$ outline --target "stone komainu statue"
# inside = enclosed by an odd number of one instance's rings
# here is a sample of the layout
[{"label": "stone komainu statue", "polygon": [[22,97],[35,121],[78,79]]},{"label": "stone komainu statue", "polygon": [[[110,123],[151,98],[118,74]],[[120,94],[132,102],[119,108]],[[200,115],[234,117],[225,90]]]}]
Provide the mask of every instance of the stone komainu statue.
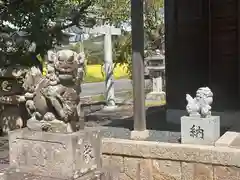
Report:
[{"label": "stone komainu statue", "polygon": [[50,51],[48,53],[48,58],[47,67],[48,71],[46,77],[44,77],[39,69],[33,66],[30,71],[26,75],[24,80],[23,87],[25,91],[25,95],[20,98],[20,101],[24,101],[26,104],[26,108],[30,117],[27,121],[27,127],[32,130],[39,130],[55,132],[73,132],[78,129],[77,125],[81,124],[79,128],[83,128],[85,122],[80,122],[81,107],[80,102],[81,82],[83,77],[84,63],[84,53],[77,54],[76,52],[69,50],[61,50],[56,52]]},{"label": "stone komainu statue", "polygon": [[213,101],[213,94],[209,87],[202,87],[198,89],[196,93],[196,97],[194,98],[193,98],[188,94],[186,94],[186,99],[188,103],[186,107],[187,113],[188,111],[189,116],[194,116],[201,117],[205,118],[211,116],[211,105]]}]

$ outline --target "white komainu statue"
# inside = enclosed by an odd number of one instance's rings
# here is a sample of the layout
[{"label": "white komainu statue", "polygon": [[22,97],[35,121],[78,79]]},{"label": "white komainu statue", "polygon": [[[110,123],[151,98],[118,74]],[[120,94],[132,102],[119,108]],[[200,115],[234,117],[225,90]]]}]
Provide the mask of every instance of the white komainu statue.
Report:
[{"label": "white komainu statue", "polygon": [[213,101],[213,94],[209,87],[202,87],[198,89],[196,93],[196,97],[194,98],[193,98],[188,94],[186,94],[186,99],[188,103],[186,107],[186,109],[189,114],[189,116],[194,116],[206,118],[211,116],[211,105]]}]

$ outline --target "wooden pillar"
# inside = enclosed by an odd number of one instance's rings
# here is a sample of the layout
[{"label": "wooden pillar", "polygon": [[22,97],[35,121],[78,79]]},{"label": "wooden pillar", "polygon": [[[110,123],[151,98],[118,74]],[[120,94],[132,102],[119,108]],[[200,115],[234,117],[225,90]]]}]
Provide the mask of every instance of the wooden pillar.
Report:
[{"label": "wooden pillar", "polygon": [[237,25],[238,35],[237,33],[238,41],[238,98],[240,101],[240,3],[238,0],[237,3]]},{"label": "wooden pillar", "polygon": [[134,136],[148,136],[146,135],[147,134],[143,135],[137,133],[140,132],[144,132],[146,130],[145,103],[144,81],[144,32],[143,11],[143,0],[131,0],[131,13],[132,35],[132,63],[133,67],[132,71],[133,79],[133,88],[134,110],[134,131],[132,132],[138,132],[131,135]]}]

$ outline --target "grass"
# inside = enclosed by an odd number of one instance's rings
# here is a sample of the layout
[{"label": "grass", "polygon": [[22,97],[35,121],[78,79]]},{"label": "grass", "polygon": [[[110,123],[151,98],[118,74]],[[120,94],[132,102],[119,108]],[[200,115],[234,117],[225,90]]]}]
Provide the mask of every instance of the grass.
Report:
[{"label": "grass", "polygon": [[[102,74],[102,66],[100,65],[87,65],[86,76],[85,74],[84,81],[86,83],[97,82],[101,82],[105,80],[105,75]],[[114,74],[114,79],[119,79],[128,78],[128,74],[125,65],[121,66],[117,65],[115,69],[114,67],[114,71],[113,76]]]},{"label": "grass", "polygon": [[149,107],[154,106],[159,106],[167,104],[166,103],[166,101],[164,100],[159,102],[155,102],[151,101],[153,102],[147,102],[149,101],[145,102],[145,106]]},{"label": "grass", "polygon": [[105,101],[105,99],[104,95],[100,94],[102,95],[96,95],[91,97],[92,101],[97,101],[98,102]]}]

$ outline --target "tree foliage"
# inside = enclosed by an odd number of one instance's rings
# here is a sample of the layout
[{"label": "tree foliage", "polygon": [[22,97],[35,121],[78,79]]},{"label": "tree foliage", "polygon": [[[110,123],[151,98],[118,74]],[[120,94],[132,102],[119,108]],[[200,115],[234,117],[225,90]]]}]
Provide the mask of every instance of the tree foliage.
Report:
[{"label": "tree foliage", "polygon": [[153,1],[145,1],[145,8],[144,6],[145,13],[145,17],[144,21],[145,31],[147,39],[146,44],[146,50],[151,51],[156,50],[154,49],[159,49],[163,51],[164,51],[164,25],[163,20],[164,20],[162,15],[160,12],[160,8],[163,8],[164,4],[163,0],[157,0]]},{"label": "tree foliage", "polygon": [[[164,29],[163,18],[160,12],[160,8],[163,8],[164,4],[164,0],[158,0],[150,1],[144,0],[144,19],[145,41],[145,50],[150,54],[156,49],[164,50]],[[108,23],[113,25],[117,27],[121,27],[124,22],[130,24],[131,0],[123,0],[103,1],[99,0],[98,3],[99,9],[102,10],[98,12],[100,16],[103,20],[100,22],[104,23]],[[132,52],[132,48],[131,33],[123,30],[123,32],[121,36],[114,38],[116,39],[114,47],[114,59],[116,63],[121,64],[128,64],[128,72],[131,77],[132,65],[132,60],[131,56]]]},{"label": "tree foliage", "polygon": [[123,65],[124,64],[128,64],[127,69],[126,69],[130,77],[131,77],[132,67],[132,57],[131,59],[132,51],[132,44],[131,33],[129,32],[124,32],[124,34],[119,37],[118,38],[114,45],[114,55],[115,65],[119,64]]},{"label": "tree foliage", "polygon": [[94,8],[94,14],[96,14],[98,18],[98,23],[101,24],[109,24],[119,27],[122,25],[122,22],[125,22],[129,20],[130,16],[130,8],[131,0],[96,0],[96,2]]},{"label": "tree foliage", "polygon": [[88,17],[88,9],[94,4],[94,0],[72,0],[68,1],[64,0],[0,0],[0,64],[13,63],[25,64],[30,65],[38,62],[34,60],[37,54],[45,55],[46,51],[50,49],[61,42],[63,35],[62,30],[75,25],[79,27],[93,25],[94,23],[93,19]]}]

